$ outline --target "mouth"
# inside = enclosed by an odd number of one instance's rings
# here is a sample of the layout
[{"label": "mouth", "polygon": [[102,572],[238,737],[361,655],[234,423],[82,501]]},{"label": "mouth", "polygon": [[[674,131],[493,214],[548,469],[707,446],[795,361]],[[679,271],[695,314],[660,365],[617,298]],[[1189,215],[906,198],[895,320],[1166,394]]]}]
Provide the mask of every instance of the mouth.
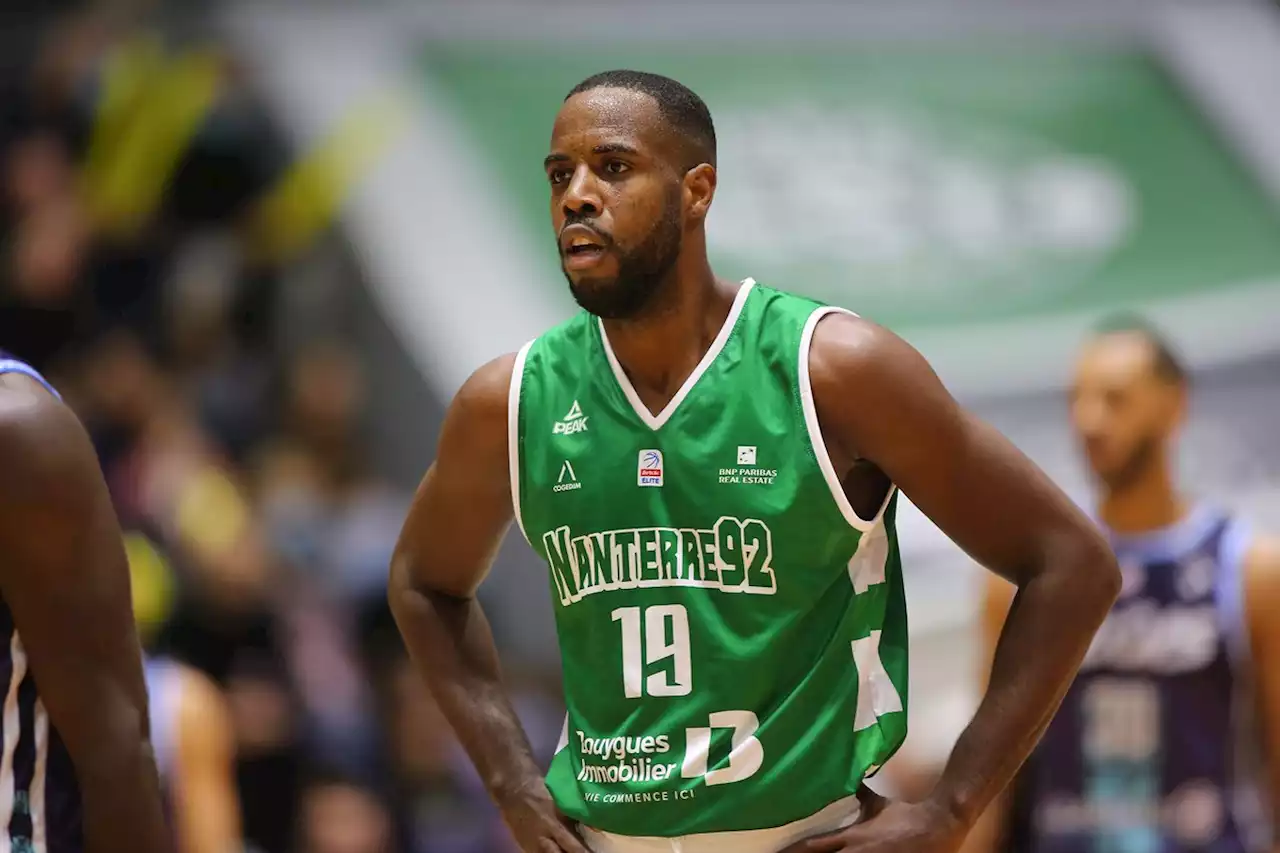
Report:
[{"label": "mouth", "polygon": [[564,254],[564,265],[567,269],[580,270],[594,266],[603,259],[605,252],[602,246],[595,245],[571,246]]},{"label": "mouth", "polygon": [[591,229],[583,225],[571,225],[562,230],[560,238],[560,247],[565,268],[577,270],[586,269],[600,262],[606,254],[604,239]]}]

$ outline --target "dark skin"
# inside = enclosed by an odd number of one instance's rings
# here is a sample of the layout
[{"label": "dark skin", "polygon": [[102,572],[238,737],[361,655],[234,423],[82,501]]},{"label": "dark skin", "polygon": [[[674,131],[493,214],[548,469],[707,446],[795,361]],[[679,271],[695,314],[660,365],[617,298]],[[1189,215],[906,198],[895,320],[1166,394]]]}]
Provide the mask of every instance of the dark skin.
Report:
[{"label": "dark skin", "polygon": [[[956,850],[984,807],[1008,783],[1048,723],[1119,588],[1119,573],[1103,541],[1065,495],[1004,438],[960,409],[922,357],[895,335],[865,320],[834,314],[819,322],[809,358],[812,384],[828,448],[854,506],[872,516],[891,480],[976,559],[1020,588],[996,661],[991,688],[930,798],[919,804],[869,802],[860,825],[793,846],[789,850],[931,853]],[[556,811],[502,687],[491,636],[474,596],[512,519],[507,440],[507,399],[514,358],[508,354],[480,368],[460,390],[445,420],[436,459],[419,489],[394,557],[389,597],[411,653],[494,795],[523,851],[584,851]],[[703,355],[728,314],[735,287],[715,279],[706,255],[705,219],[715,193],[716,171],[709,163],[686,167],[681,144],[649,97],[629,91],[602,88],[570,97],[557,118],[548,165],[556,234],[567,223],[588,221],[608,248],[590,266],[565,265],[574,293],[629,286],[617,278],[620,255],[647,243],[674,185],[681,235],[677,258],[639,312],[604,321],[609,340],[643,402],[655,413],[665,406]]]},{"label": "dark skin", "polygon": [[157,772],[149,741],[147,699],[140,648],[133,618],[128,569],[120,530],[91,443],[75,416],[34,380],[20,374],[0,375],[0,589],[14,619],[49,718],[65,744],[74,765],[81,792],[86,850],[92,853],[167,853],[172,846],[163,815]]}]

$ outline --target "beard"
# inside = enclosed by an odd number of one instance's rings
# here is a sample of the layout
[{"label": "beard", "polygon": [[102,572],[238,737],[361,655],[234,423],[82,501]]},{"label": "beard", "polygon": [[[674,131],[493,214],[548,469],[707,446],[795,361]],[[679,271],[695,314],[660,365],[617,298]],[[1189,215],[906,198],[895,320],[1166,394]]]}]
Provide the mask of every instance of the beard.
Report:
[{"label": "beard", "polygon": [[1118,464],[1106,470],[1095,471],[1095,474],[1110,493],[1125,491],[1141,478],[1158,459],[1160,440],[1154,436],[1148,436],[1139,440],[1130,454]]},{"label": "beard", "polygon": [[605,319],[626,319],[636,317],[648,308],[676,263],[681,249],[682,232],[678,196],[666,205],[662,216],[642,242],[633,249],[622,251],[612,243],[606,248],[615,254],[617,273],[610,277],[582,277],[576,280],[565,271],[571,293],[578,305],[593,315]]}]

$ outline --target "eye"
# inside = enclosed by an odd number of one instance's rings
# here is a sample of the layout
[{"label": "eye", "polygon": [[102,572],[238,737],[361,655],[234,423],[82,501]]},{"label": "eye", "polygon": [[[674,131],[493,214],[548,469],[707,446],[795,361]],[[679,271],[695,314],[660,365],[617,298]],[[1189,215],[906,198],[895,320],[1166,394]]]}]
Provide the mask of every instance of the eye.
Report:
[{"label": "eye", "polygon": [[630,170],[630,165],[621,160],[610,160],[605,163],[604,170],[607,174],[617,175],[622,174]]},{"label": "eye", "polygon": [[567,169],[554,169],[549,171],[548,178],[552,185],[558,185],[567,182],[571,177],[571,171]]}]

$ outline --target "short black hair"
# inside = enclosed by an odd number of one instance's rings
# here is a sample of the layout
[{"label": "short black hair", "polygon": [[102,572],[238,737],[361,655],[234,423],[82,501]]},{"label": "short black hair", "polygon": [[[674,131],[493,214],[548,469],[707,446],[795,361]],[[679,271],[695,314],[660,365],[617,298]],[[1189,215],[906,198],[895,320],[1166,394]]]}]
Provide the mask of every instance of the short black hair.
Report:
[{"label": "short black hair", "polygon": [[702,163],[716,164],[716,139],[714,126],[710,111],[704,101],[688,87],[671,78],[653,73],[619,69],[594,74],[575,86],[565,97],[565,101],[580,93],[601,88],[619,88],[646,94],[655,100],[664,118],[684,139],[689,162],[682,164],[686,170]]},{"label": "short black hair", "polygon": [[1118,334],[1135,335],[1144,341],[1152,351],[1152,369],[1157,378],[1172,384],[1185,384],[1189,378],[1184,364],[1176,349],[1165,334],[1149,320],[1135,313],[1119,313],[1106,318],[1095,327],[1094,338]]}]

